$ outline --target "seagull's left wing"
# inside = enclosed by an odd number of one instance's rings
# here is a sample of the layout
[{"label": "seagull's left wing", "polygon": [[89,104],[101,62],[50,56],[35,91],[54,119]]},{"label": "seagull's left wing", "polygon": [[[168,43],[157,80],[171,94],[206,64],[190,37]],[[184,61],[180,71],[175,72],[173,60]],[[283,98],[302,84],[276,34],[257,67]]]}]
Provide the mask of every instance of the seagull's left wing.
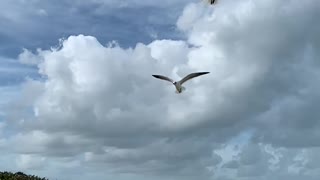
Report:
[{"label": "seagull's left wing", "polygon": [[210,73],[208,72],[195,72],[197,73],[192,73],[188,75],[181,80],[180,79],[180,84],[182,84],[187,81],[193,78],[203,75]]}]

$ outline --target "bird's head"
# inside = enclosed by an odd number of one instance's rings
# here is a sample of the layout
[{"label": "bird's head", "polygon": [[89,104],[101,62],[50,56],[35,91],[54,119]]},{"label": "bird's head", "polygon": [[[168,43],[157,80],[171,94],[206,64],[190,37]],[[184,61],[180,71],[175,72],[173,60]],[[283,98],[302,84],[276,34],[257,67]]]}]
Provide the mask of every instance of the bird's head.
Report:
[{"label": "bird's head", "polygon": [[174,85],[178,84],[176,83],[178,82],[173,82]]}]

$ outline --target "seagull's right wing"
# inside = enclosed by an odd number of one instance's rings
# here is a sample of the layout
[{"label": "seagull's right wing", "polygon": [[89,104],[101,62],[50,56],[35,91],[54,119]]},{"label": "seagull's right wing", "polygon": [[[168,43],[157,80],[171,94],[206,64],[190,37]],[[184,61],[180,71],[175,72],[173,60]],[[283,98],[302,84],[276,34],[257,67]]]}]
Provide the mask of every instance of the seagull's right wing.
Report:
[{"label": "seagull's right wing", "polygon": [[175,82],[173,80],[165,76],[159,75],[151,75],[154,77],[159,79],[168,81],[172,83]]}]

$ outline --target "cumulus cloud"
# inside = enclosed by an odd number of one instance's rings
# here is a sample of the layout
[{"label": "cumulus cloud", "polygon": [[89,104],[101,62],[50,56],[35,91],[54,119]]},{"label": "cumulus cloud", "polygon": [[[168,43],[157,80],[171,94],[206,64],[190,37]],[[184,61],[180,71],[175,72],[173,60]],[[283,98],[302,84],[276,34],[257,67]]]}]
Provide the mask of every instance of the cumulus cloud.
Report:
[{"label": "cumulus cloud", "polygon": [[[18,59],[20,63],[24,64],[35,65],[39,64],[41,60],[38,55],[36,55],[24,48],[22,53],[19,54]],[[37,51],[41,53],[41,49],[37,49],[39,50]]]},{"label": "cumulus cloud", "polygon": [[[182,178],[225,179],[280,179],[284,178],[301,179],[317,179],[319,166],[315,160],[319,155],[315,149],[319,147],[319,115],[316,108],[319,104],[318,70],[319,42],[318,34],[320,27],[315,18],[319,13],[319,3],[315,0],[311,0],[303,4],[295,0],[284,1],[272,0],[251,1],[247,0],[237,2],[225,0],[214,7],[209,7],[199,3],[188,5],[177,22],[177,27],[188,36],[188,40],[156,40],[149,44],[138,43],[132,48],[123,48],[119,45],[104,47],[95,37],[81,35],[71,36],[63,41],[61,47],[49,50],[39,50],[37,55],[27,51],[22,53],[23,62],[35,62],[45,81],[31,80],[26,82],[23,90],[28,100],[22,100],[25,106],[31,107],[33,113],[21,123],[7,122],[22,131],[8,138],[8,144],[21,144],[26,148],[13,150],[17,153],[39,155],[52,158],[81,158],[80,163],[87,167],[102,167],[113,173],[129,173]],[[210,71],[210,74],[188,82],[184,93],[177,95],[174,88],[171,84],[154,79],[151,74],[165,74],[177,80],[192,71]],[[220,152],[227,150],[228,144],[243,133],[251,134],[252,138],[248,144],[232,150],[232,155]]]}]

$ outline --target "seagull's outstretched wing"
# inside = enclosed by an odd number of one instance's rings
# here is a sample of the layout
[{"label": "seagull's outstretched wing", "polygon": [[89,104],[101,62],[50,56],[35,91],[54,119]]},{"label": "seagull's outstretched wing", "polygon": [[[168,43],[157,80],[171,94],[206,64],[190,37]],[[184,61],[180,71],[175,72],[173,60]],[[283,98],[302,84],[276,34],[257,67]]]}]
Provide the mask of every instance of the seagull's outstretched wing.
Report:
[{"label": "seagull's outstretched wing", "polygon": [[208,72],[195,72],[197,73],[192,73],[188,75],[182,79],[180,80],[180,84],[182,84],[187,81],[193,78],[203,75],[210,73]]},{"label": "seagull's outstretched wing", "polygon": [[168,81],[172,83],[175,82],[173,80],[165,76],[159,75],[152,75],[153,77],[164,80]]}]

